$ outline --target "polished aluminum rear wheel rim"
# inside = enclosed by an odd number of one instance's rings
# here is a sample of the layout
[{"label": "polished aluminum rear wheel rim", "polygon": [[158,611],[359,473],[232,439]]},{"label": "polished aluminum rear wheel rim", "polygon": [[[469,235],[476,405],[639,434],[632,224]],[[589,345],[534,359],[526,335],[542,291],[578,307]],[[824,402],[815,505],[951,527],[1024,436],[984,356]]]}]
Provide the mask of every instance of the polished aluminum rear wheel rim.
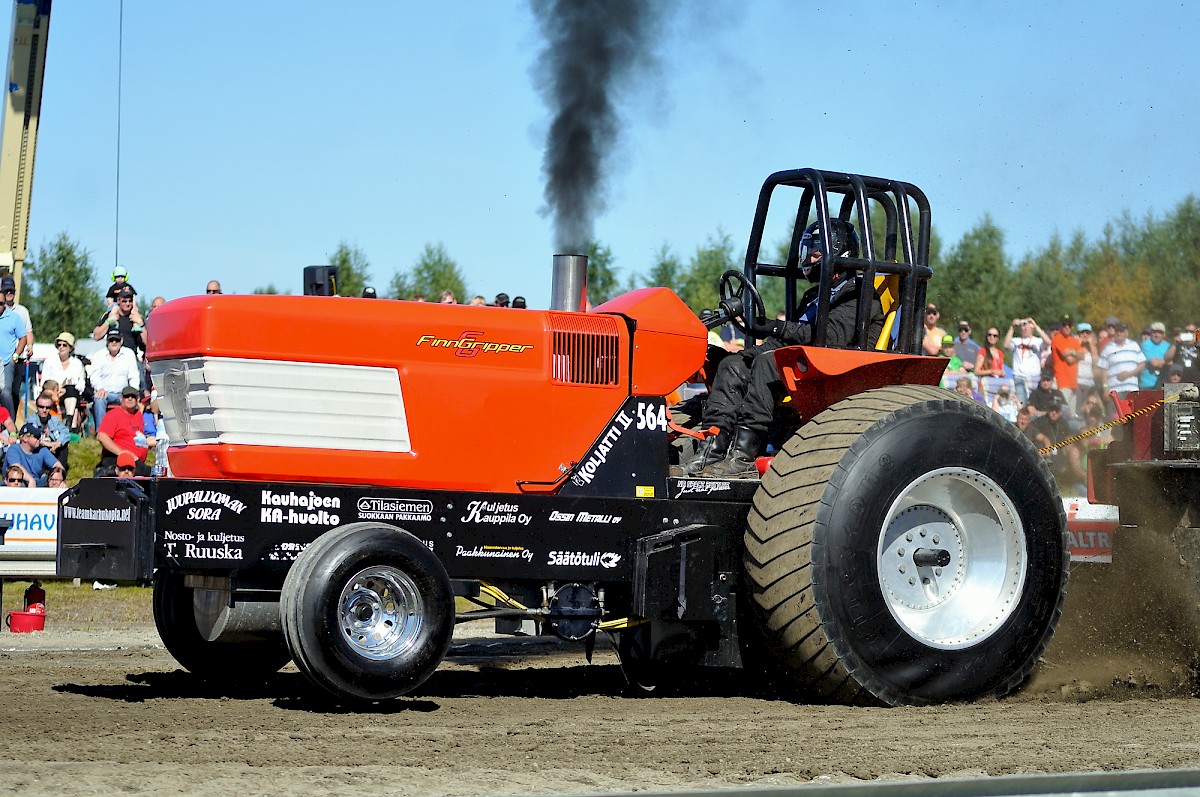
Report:
[{"label": "polished aluminum rear wheel rim", "polygon": [[909,635],[931,647],[954,650],[975,646],[991,637],[1013,613],[1021,597],[1026,571],[1026,539],[1023,525],[1012,502],[993,479],[970,468],[945,468],[927,473],[910,483],[892,504],[884,520],[877,553],[879,581],[889,612]]}]

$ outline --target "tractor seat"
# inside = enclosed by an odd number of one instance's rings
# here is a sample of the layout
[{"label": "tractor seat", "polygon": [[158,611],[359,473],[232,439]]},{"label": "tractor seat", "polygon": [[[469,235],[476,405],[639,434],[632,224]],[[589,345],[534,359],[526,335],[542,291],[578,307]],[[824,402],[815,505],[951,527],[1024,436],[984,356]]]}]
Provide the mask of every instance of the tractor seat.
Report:
[{"label": "tractor seat", "polygon": [[900,311],[900,276],[896,274],[882,274],[876,276],[874,280],[875,289],[881,303],[884,316],[883,326],[879,337],[875,345],[875,349],[881,351],[894,350],[897,341],[900,328],[898,322]]}]

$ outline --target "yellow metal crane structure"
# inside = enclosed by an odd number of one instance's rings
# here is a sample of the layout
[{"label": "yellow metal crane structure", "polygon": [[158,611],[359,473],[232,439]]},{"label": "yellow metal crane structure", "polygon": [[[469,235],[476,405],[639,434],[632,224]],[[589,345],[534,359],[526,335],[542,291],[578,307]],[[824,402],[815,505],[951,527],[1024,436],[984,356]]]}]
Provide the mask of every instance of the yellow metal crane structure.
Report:
[{"label": "yellow metal crane structure", "polygon": [[2,141],[0,145],[0,271],[9,270],[16,281],[19,301],[21,285],[21,269],[26,257],[31,193],[52,0],[15,0],[8,66],[7,97],[4,108]]}]

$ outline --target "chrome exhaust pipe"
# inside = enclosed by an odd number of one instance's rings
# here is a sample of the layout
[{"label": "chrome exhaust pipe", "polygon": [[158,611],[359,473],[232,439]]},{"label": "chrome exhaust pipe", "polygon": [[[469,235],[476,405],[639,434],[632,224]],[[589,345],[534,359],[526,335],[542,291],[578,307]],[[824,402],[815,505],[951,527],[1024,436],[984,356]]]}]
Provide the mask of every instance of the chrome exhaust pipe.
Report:
[{"label": "chrome exhaust pipe", "polygon": [[587,308],[587,256],[579,254],[554,254],[553,259],[552,282],[550,310],[574,312],[585,312]]}]

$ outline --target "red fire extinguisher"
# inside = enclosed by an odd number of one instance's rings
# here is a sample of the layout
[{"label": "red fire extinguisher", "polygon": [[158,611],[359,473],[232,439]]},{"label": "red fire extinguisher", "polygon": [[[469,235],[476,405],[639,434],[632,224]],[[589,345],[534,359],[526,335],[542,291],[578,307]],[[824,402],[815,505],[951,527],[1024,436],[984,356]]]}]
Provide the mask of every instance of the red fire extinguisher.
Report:
[{"label": "red fire extinguisher", "polygon": [[45,613],[45,607],[46,595],[45,591],[38,580],[33,580],[31,584],[24,593],[24,604],[26,612]]}]

